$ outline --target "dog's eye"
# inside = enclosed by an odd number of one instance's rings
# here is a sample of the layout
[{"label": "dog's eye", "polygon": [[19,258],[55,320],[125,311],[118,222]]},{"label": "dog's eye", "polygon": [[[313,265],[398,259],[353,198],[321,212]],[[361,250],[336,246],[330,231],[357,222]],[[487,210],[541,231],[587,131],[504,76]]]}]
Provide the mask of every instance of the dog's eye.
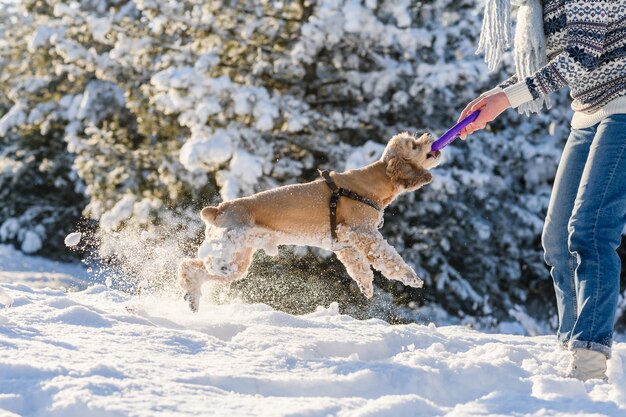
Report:
[{"label": "dog's eye", "polygon": [[412,142],[412,149],[415,150],[419,148],[421,146],[417,144],[418,143]]}]

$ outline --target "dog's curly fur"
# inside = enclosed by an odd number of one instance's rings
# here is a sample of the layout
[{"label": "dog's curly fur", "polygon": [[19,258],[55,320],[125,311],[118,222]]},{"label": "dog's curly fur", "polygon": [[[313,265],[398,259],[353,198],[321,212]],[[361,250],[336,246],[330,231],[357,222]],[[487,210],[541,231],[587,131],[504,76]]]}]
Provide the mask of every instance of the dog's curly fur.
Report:
[{"label": "dog's curly fur", "polygon": [[[322,179],[310,183],[286,186],[226,202],[216,207],[205,207],[200,214],[206,225],[206,239],[201,248],[199,259],[184,259],[179,265],[179,280],[192,310],[197,311],[202,284],[209,280],[226,283],[243,278],[246,274],[255,251],[261,249],[271,255],[276,254],[278,245],[295,244],[315,246],[334,251],[364,295],[369,298],[373,295],[373,275],[370,265],[387,277],[413,287],[421,287],[423,282],[386,241],[377,229],[383,214],[363,203],[342,197],[337,208],[337,242],[331,239],[329,221],[329,202],[331,191]],[[432,181],[430,170],[440,162],[440,152],[431,152],[432,137],[426,133],[419,138],[403,133],[393,137],[386,147],[381,159],[365,167],[331,175],[338,186],[351,190],[376,202],[381,207],[385,207],[403,192],[413,191]]]}]

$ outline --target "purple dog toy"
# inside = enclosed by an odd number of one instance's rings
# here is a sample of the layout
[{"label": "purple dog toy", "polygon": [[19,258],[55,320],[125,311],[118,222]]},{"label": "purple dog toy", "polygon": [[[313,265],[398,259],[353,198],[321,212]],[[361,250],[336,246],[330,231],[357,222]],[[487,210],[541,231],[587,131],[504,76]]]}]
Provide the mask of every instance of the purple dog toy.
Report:
[{"label": "purple dog toy", "polygon": [[431,151],[435,152],[440,150],[454,141],[460,134],[461,130],[474,121],[478,116],[481,111],[477,110],[464,118],[445,133],[431,145]]}]

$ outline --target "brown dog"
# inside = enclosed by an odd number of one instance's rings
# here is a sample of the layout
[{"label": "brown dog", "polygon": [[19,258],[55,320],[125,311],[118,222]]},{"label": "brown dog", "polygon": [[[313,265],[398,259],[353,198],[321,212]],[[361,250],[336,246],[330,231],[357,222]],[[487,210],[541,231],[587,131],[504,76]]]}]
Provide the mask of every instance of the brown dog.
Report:
[{"label": "brown dog", "polygon": [[199,259],[185,259],[180,263],[178,272],[180,283],[193,311],[197,310],[202,284],[210,280],[225,283],[243,278],[246,274],[255,251],[261,248],[270,255],[278,254],[278,245],[294,244],[314,246],[334,251],[364,295],[369,298],[373,295],[373,275],[370,265],[387,277],[417,288],[422,287],[423,282],[386,241],[377,229],[382,219],[382,209],[402,193],[416,190],[432,180],[432,175],[427,171],[440,163],[440,152],[431,152],[432,137],[426,133],[418,139],[406,133],[395,136],[390,140],[380,160],[362,168],[329,175],[337,186],[362,196],[368,203],[341,196],[336,208],[336,230],[332,232],[329,203],[331,199],[331,187],[324,179],[304,184],[285,186],[223,203],[216,207],[205,207],[201,212],[201,217],[206,224],[206,239],[199,251]]}]

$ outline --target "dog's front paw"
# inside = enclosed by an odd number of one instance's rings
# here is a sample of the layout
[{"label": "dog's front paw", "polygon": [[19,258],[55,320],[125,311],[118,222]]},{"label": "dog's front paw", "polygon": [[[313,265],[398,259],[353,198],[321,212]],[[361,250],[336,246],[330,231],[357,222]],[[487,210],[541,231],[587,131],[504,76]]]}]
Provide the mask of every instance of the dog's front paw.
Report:
[{"label": "dog's front paw", "polygon": [[370,282],[370,284],[365,286],[360,283],[357,282],[357,285],[360,291],[367,299],[371,299],[373,296],[373,286]]},{"label": "dog's front paw", "polygon": [[420,278],[417,275],[413,270],[409,270],[405,276],[402,280],[403,283],[408,286],[416,288],[422,288],[424,284],[424,281]]},{"label": "dog's front paw", "polygon": [[423,288],[424,284],[424,281],[421,279],[419,278],[414,282],[407,285],[416,288]]}]

